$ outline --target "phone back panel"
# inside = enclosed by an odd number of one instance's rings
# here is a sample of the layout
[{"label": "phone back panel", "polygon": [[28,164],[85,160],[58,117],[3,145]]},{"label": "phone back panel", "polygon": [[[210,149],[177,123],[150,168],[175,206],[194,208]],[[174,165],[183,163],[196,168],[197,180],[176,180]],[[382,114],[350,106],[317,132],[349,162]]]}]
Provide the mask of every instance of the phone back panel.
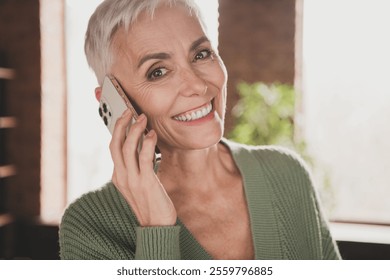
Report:
[{"label": "phone back panel", "polygon": [[128,105],[125,103],[129,103],[128,99],[124,99],[119,92],[120,88],[117,89],[116,86],[119,87],[119,85],[114,85],[110,78],[111,77],[105,77],[103,84],[102,91],[102,95],[100,100],[99,109],[99,114],[112,135],[117,119],[120,118],[125,110],[128,109]]}]

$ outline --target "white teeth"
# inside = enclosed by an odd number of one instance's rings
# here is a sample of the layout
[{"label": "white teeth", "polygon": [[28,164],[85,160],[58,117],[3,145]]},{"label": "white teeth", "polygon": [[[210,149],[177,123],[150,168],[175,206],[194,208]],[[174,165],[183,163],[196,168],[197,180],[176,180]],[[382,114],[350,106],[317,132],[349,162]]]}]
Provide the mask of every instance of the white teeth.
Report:
[{"label": "white teeth", "polygon": [[187,114],[174,117],[175,120],[182,121],[191,121],[199,119],[204,117],[210,113],[212,109],[212,106],[210,102],[208,105],[198,110],[191,113],[187,113]]}]

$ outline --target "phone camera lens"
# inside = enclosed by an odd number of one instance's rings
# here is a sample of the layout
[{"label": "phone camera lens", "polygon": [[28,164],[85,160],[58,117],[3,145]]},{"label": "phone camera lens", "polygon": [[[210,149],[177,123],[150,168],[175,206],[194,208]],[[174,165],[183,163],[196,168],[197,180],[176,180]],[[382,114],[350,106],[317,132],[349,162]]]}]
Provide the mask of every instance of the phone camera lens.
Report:
[{"label": "phone camera lens", "polygon": [[103,103],[103,109],[104,113],[107,113],[108,109],[107,111],[107,107],[106,103]]},{"label": "phone camera lens", "polygon": [[99,107],[99,114],[102,118],[103,117],[103,113],[102,108]]},{"label": "phone camera lens", "polygon": [[106,116],[105,117],[104,115],[103,120],[106,126],[108,125],[108,120]]}]

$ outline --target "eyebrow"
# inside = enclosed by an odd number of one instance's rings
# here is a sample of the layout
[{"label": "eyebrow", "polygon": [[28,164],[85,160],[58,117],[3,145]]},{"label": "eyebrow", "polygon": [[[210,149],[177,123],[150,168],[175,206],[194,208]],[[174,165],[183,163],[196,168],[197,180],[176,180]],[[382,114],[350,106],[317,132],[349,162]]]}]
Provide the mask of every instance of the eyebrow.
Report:
[{"label": "eyebrow", "polygon": [[205,42],[209,42],[209,39],[205,36],[203,36],[201,37],[192,43],[190,47],[190,51],[193,51],[197,49],[201,44]]},{"label": "eyebrow", "polygon": [[138,64],[138,68],[140,68],[146,61],[154,59],[167,59],[171,57],[169,54],[165,53],[152,53],[154,54],[149,54],[142,57],[139,62]]},{"label": "eyebrow", "polygon": [[[142,57],[139,62],[137,68],[140,68],[146,61],[154,59],[159,59],[161,60],[168,59],[172,56],[170,54],[166,53],[151,53],[153,54],[148,54]],[[205,36],[203,36],[201,37],[192,43],[189,50],[192,51],[196,50],[201,44],[205,42],[209,42],[209,39]]]}]

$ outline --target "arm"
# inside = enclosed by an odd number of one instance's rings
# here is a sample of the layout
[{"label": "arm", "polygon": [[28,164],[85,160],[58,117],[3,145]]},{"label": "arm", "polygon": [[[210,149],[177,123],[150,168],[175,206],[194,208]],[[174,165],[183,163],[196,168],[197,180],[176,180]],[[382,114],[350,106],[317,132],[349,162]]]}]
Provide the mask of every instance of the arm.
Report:
[{"label": "arm", "polygon": [[307,178],[307,187],[311,195],[312,205],[313,211],[315,212],[318,223],[321,245],[321,255],[322,259],[327,260],[336,260],[341,259],[340,253],[339,253],[337,245],[332,236],[329,227],[329,225],[323,211],[319,197],[317,192],[310,172],[308,167],[301,158],[298,158],[298,161],[302,167],[305,175]]},{"label": "arm", "polygon": [[331,235],[328,223],[327,222],[322,213],[323,213],[316,194],[314,194],[315,205],[321,230],[322,244],[322,256],[324,260],[336,260],[341,259],[341,256],[338,249],[337,245],[335,241]]},{"label": "arm", "polygon": [[312,202],[312,208],[317,217],[316,217],[319,229],[320,240],[321,244],[321,258],[325,260],[336,260],[341,259],[336,242],[334,240],[331,234],[327,220],[325,217],[318,194],[315,187],[309,168],[303,160],[299,156],[296,161],[302,166],[306,179],[307,188],[310,194]]},{"label": "arm", "polygon": [[107,186],[96,192],[89,193],[76,201],[66,210],[61,223],[59,235],[60,239],[60,255],[61,259],[92,259],[96,260],[103,259],[180,259],[179,240],[180,226],[148,227],[140,227],[137,222],[134,215],[124,200],[113,186]]}]

